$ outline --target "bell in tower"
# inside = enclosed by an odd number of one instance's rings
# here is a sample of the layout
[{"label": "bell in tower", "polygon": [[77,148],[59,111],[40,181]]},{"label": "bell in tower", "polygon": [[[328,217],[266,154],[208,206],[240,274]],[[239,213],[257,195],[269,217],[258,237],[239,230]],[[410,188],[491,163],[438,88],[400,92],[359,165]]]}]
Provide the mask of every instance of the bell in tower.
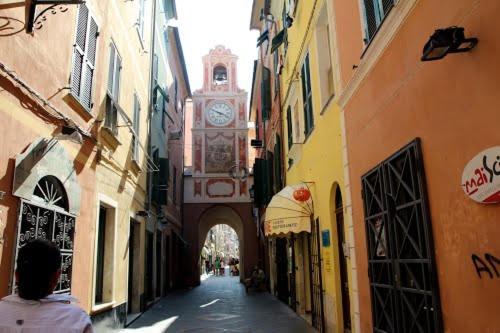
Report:
[{"label": "bell in tower", "polygon": [[227,70],[225,66],[223,65],[218,65],[214,67],[213,74],[213,81],[215,85],[221,85],[226,84],[228,83],[227,74]]}]

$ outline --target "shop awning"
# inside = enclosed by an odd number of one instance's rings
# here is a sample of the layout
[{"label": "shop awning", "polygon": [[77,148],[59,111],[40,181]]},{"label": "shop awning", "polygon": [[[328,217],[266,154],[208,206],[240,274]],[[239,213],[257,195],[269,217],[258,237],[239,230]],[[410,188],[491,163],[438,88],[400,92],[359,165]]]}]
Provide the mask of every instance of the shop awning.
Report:
[{"label": "shop awning", "polygon": [[284,236],[290,233],[311,232],[311,219],[313,215],[313,204],[310,190],[306,183],[300,183],[299,184],[287,186],[273,197],[266,209],[264,222],[265,228],[265,236]]}]

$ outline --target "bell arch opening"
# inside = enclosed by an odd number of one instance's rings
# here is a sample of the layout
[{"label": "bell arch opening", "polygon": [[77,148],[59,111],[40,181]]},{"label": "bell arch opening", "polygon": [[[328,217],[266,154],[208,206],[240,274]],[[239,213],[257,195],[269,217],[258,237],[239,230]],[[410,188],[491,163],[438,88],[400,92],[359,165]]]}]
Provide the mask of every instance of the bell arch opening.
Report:
[{"label": "bell arch opening", "polygon": [[213,82],[217,85],[227,84],[228,80],[228,78],[226,66],[222,65],[223,64],[219,64],[214,67],[213,72]]}]

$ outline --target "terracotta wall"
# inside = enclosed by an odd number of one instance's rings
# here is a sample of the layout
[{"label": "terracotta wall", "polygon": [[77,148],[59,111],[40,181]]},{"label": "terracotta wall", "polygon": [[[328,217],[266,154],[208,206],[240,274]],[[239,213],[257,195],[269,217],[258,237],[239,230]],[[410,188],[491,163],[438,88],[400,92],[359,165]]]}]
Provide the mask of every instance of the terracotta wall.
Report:
[{"label": "terracotta wall", "polygon": [[[461,187],[462,171],[471,158],[483,150],[500,144],[500,133],[498,129],[500,102],[499,78],[500,38],[499,1],[447,0],[440,1],[420,0],[415,6],[388,47],[360,85],[359,89],[347,103],[344,109],[351,182],[359,279],[361,332],[370,332],[372,323],[369,282],[367,272],[367,253],[361,189],[361,176],[416,137],[422,140],[423,162],[426,175],[444,328],[446,332],[495,332],[500,325],[498,310],[500,288],[498,275],[493,272],[493,278],[483,273],[480,278],[470,257],[475,254],[484,259],[486,253],[500,258],[500,227],[500,205],[480,205],[467,198]],[[344,88],[354,72],[352,65],[358,63],[362,50],[359,14],[356,2],[336,0],[337,35]],[[435,29],[453,25],[465,26],[467,36],[479,37],[479,44],[472,52],[447,56],[444,60],[425,63],[420,61],[423,46]]]},{"label": "terracotta wall", "polygon": [[[40,30],[36,30],[33,36],[27,34],[16,25],[15,19],[24,20],[24,8],[2,9],[2,17],[11,19],[9,35],[0,35],[0,62],[11,70],[20,78],[58,109],[84,128],[92,128],[89,117],[70,107],[64,100],[69,91],[64,89],[68,85],[71,68],[71,60],[76,6],[71,6],[67,12],[52,16]],[[6,192],[6,196],[0,202],[0,237],[3,237],[0,252],[0,298],[11,292],[11,281],[17,237],[18,211],[20,203],[19,198],[11,196],[16,156],[22,152],[38,137],[51,137],[60,131],[61,122],[50,116],[21,88],[14,86],[2,71],[0,77],[0,191]],[[88,297],[91,285],[87,282],[91,272],[91,263],[88,259],[88,254],[93,252],[94,219],[95,175],[95,160],[94,143],[86,139],[84,144],[80,145],[66,141],[61,141],[73,162],[79,184],[81,188],[81,209],[76,221],[73,268],[73,294],[80,299],[83,307],[88,308]],[[52,38],[57,35],[57,39]]]}]

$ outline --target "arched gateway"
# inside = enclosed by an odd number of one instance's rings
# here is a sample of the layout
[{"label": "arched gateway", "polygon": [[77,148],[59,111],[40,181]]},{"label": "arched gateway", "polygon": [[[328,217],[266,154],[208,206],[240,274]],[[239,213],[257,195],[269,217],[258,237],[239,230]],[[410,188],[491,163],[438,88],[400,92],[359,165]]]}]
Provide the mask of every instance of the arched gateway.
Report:
[{"label": "arched gateway", "polygon": [[240,271],[242,276],[249,274],[252,266],[257,264],[258,250],[257,228],[252,215],[252,208],[249,190],[253,183],[252,177],[248,175],[248,134],[247,93],[237,86],[237,56],[220,44],[203,57],[204,71],[203,87],[193,93],[193,123],[185,125],[192,134],[192,165],[186,168],[184,180],[184,205],[183,209],[184,237],[190,244],[184,266],[187,285],[199,285],[199,258],[208,230],[218,224],[226,224],[234,228],[240,241]]},{"label": "arched gateway", "polygon": [[258,247],[257,230],[251,214],[250,204],[238,203],[230,204],[204,204],[188,205],[189,208],[185,209],[185,225],[184,236],[186,240],[190,245],[187,250],[185,261],[184,270],[187,286],[194,286],[200,284],[200,256],[204,242],[209,231],[212,227],[221,224],[226,224],[234,229],[239,239],[240,258],[240,280],[249,275],[253,266],[258,264]]}]

